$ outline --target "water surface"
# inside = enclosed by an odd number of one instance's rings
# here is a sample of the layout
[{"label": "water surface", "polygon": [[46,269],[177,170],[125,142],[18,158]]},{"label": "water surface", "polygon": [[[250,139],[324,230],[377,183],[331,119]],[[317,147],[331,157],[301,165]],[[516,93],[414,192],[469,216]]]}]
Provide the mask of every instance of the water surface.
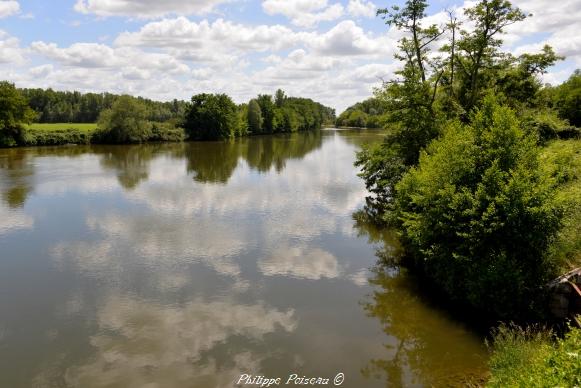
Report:
[{"label": "water surface", "polygon": [[381,265],[381,252],[398,249],[394,236],[354,221],[353,214],[363,206],[366,191],[353,166],[354,154],[362,144],[381,140],[379,132],[326,130],[321,132],[249,138],[232,142],[44,148],[0,150],[0,387],[232,387],[242,373],[285,378],[294,372],[300,376],[331,378],[344,372],[346,387],[461,386],[485,373],[486,352],[479,337],[424,301],[412,278],[402,270]]}]

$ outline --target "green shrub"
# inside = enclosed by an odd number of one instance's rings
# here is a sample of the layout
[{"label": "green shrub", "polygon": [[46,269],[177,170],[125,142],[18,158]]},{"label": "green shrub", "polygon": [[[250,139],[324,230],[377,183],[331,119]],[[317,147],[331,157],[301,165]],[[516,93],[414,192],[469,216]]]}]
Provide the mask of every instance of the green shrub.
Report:
[{"label": "green shrub", "polygon": [[224,94],[199,94],[192,97],[186,117],[184,126],[188,137],[193,140],[216,140],[225,139],[233,137],[238,130],[240,123],[237,107],[230,97]]},{"label": "green shrub", "polygon": [[184,129],[178,126],[171,122],[166,122],[162,123],[158,122],[152,122],[151,134],[147,141],[166,142],[182,142],[185,138],[185,133]]},{"label": "green shrub", "polygon": [[66,129],[52,130],[48,131],[38,130],[31,130],[29,129],[25,131],[22,144],[29,146],[41,146],[73,144],[89,144],[91,141],[92,133],[74,128],[68,128]]},{"label": "green shrub", "polygon": [[551,245],[549,252],[550,260],[558,263],[562,273],[581,266],[581,140],[552,141],[543,150],[541,154],[541,163],[547,175],[552,179],[557,191],[556,200],[564,210],[563,222],[556,239]]},{"label": "green shrub", "polygon": [[514,326],[502,326],[495,332],[492,347],[493,351],[489,363],[491,371],[491,377],[487,385],[489,387],[524,387],[581,387],[581,330],[573,329],[562,339],[554,341],[550,332],[532,329],[524,329]]},{"label": "green shrub", "polygon": [[102,142],[123,143],[139,143],[144,142],[152,137],[152,124],[147,119],[148,114],[145,104],[141,101],[130,96],[125,95],[120,97],[115,101],[110,109],[106,109],[101,112],[99,118],[98,130],[95,135],[95,139]]},{"label": "green shrub", "polygon": [[396,187],[396,212],[401,223],[403,241],[410,256],[418,267],[453,299],[496,317],[515,319],[540,312],[541,288],[556,272],[556,264],[546,259],[548,248],[560,225],[560,210],[553,200],[554,189],[539,167],[538,150],[535,137],[525,134],[512,110],[498,105],[493,96],[487,96],[481,109],[472,116],[471,125],[450,124],[441,138],[431,143],[421,155],[419,165],[406,173]]}]

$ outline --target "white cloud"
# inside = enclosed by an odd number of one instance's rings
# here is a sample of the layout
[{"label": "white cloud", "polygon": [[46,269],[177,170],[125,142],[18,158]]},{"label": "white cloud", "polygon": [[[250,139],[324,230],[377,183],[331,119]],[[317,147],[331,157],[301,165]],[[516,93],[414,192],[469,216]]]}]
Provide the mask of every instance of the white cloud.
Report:
[{"label": "white cloud", "polygon": [[347,9],[349,14],[356,17],[366,17],[371,18],[375,16],[377,7],[371,1],[359,0],[349,0]]},{"label": "white cloud", "polygon": [[328,5],[328,0],[263,0],[262,5],[265,12],[270,15],[281,14],[289,18],[294,25],[302,27],[312,27],[320,22],[336,20],[342,16],[344,12],[344,7],[340,4]]},{"label": "white cloud", "polygon": [[10,35],[4,31],[0,30],[0,64],[5,63],[22,63],[24,60],[24,50],[20,48],[18,39]]},{"label": "white cloud", "polygon": [[221,51],[233,49],[262,51],[269,50],[278,50],[291,47],[301,41],[303,34],[296,33],[287,27],[280,25],[270,25],[247,26],[219,19],[210,24],[206,19],[198,23],[190,21],[185,16],[172,19],[165,19],[160,21],[148,23],[137,32],[124,32],[115,41],[115,46],[141,46],[161,48],[175,48],[186,52]]},{"label": "white cloud", "polygon": [[3,18],[14,15],[20,12],[20,6],[18,2],[16,1],[8,0],[10,1],[0,1],[0,18]]},{"label": "white cloud", "polygon": [[171,74],[185,74],[190,71],[189,67],[168,54],[146,52],[132,48],[112,48],[104,44],[90,43],[76,43],[66,48],[59,48],[56,44],[39,41],[30,44],[33,51],[59,63],[65,66],[77,67],[86,69],[97,68],[110,68],[116,70],[121,70],[121,74],[128,74],[130,79],[147,79],[150,70],[158,71]]},{"label": "white cloud", "polygon": [[367,55],[387,55],[390,48],[390,43],[393,44],[396,42],[391,42],[385,37],[375,37],[367,33],[358,25],[353,21],[347,20],[341,22],[327,32],[316,37],[310,41],[310,45],[318,52],[328,55],[346,55],[350,56]]},{"label": "white cloud", "polygon": [[166,0],[162,1],[156,0],[77,0],[74,9],[80,13],[89,14],[94,14],[101,17],[118,16],[145,18],[156,18],[171,15],[180,15],[203,14],[213,11],[216,6],[230,0],[197,0],[193,1],[171,0]]}]

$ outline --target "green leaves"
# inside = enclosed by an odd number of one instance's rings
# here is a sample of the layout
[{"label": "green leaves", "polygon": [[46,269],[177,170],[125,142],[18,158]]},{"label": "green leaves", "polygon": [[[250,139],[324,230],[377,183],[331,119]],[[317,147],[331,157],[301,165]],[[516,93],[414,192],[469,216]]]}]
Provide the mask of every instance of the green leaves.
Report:
[{"label": "green leaves", "polygon": [[197,140],[217,140],[230,138],[234,136],[240,123],[238,118],[237,107],[230,97],[224,94],[199,94],[193,96],[186,116],[185,125],[185,129],[190,139]]},{"label": "green leaves", "polygon": [[20,94],[13,84],[5,81],[0,81],[0,146],[13,146],[22,140],[23,132],[22,124],[31,122],[34,117],[34,112],[29,108],[27,100]]},{"label": "green leaves", "polygon": [[449,124],[441,138],[431,143],[426,152],[422,153],[418,166],[409,170],[395,187],[396,197],[395,209],[400,221],[406,246],[411,255],[435,281],[453,298],[500,317],[512,316],[516,313],[529,313],[530,306],[522,301],[534,301],[538,289],[554,271],[552,264],[544,260],[547,249],[560,224],[559,210],[552,201],[552,190],[538,168],[538,152],[534,140],[523,132],[513,111],[497,104],[492,96],[485,98],[482,108],[473,115],[471,125]]}]

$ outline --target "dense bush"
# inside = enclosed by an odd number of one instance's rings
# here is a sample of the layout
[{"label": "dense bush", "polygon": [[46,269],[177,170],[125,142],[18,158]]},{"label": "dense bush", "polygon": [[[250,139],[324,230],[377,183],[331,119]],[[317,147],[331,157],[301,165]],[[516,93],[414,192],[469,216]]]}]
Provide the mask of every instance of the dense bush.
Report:
[{"label": "dense bush", "polygon": [[11,83],[4,81],[0,81],[0,146],[14,146],[22,142],[24,133],[23,123],[29,123],[34,116],[34,112],[30,109],[26,100],[16,88]]},{"label": "dense bush", "polygon": [[75,128],[64,128],[57,130],[30,130],[32,129],[25,130],[22,143],[23,145],[32,146],[47,146],[73,144],[89,144],[92,139],[92,133],[87,131],[82,130]]},{"label": "dense bush", "polygon": [[396,208],[408,252],[418,266],[453,299],[464,302],[475,308],[501,318],[527,315],[534,312],[540,287],[555,273],[556,265],[547,259],[547,250],[560,225],[560,210],[553,200],[554,189],[539,167],[538,150],[535,137],[525,133],[512,110],[498,105],[493,97],[488,96],[479,110],[474,114],[470,125],[450,124],[441,138],[431,143],[420,158],[419,165],[411,169],[396,186]]},{"label": "dense bush", "polygon": [[551,179],[557,190],[556,200],[564,210],[563,222],[556,239],[551,245],[549,252],[550,260],[559,264],[562,273],[581,266],[581,140],[560,140],[549,143],[543,150],[541,156],[541,164],[546,173]]},{"label": "dense bush", "polygon": [[99,119],[96,137],[102,141],[106,142],[121,143],[139,143],[144,142],[152,137],[152,124],[147,119],[147,110],[144,104],[132,97],[128,96],[121,96],[113,103],[112,107],[101,112]]},{"label": "dense bush", "polygon": [[189,138],[193,140],[215,140],[231,138],[235,136],[241,123],[240,122],[236,105],[228,95],[224,94],[199,94],[192,97],[186,116],[184,127]]},{"label": "dense bush", "polygon": [[581,387],[581,329],[572,329],[565,337],[554,342],[550,332],[514,327],[501,326],[495,333],[493,341],[493,352],[489,362],[491,371],[491,377],[487,385],[492,388],[517,387]]}]

